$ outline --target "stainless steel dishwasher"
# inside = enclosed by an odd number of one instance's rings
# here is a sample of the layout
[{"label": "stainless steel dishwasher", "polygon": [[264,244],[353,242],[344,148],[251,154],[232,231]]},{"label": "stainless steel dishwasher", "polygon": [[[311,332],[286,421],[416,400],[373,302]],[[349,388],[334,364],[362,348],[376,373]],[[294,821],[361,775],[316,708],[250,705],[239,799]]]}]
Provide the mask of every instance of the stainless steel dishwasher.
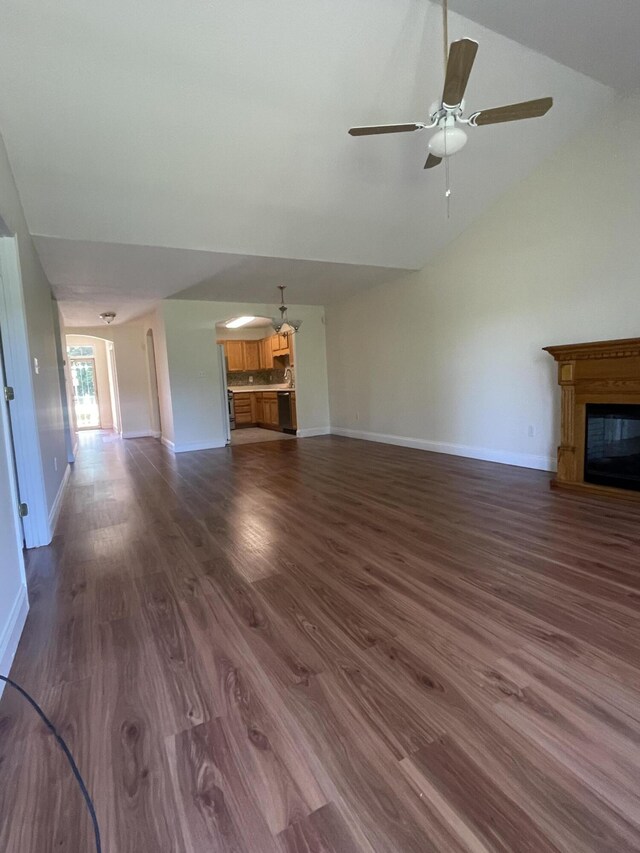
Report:
[{"label": "stainless steel dishwasher", "polygon": [[278,413],[278,420],[280,428],[284,433],[297,434],[293,425],[292,404],[291,395],[291,391],[277,391]]}]

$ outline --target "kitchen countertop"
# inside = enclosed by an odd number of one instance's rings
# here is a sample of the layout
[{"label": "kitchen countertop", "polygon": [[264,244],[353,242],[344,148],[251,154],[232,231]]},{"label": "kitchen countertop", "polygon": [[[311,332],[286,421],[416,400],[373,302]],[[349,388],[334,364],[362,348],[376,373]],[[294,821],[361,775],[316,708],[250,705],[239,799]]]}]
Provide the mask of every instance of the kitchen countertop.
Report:
[{"label": "kitchen countertop", "polygon": [[266,385],[244,386],[228,386],[228,390],[234,393],[261,392],[286,391],[295,391],[295,389],[287,385],[281,384],[279,385]]}]

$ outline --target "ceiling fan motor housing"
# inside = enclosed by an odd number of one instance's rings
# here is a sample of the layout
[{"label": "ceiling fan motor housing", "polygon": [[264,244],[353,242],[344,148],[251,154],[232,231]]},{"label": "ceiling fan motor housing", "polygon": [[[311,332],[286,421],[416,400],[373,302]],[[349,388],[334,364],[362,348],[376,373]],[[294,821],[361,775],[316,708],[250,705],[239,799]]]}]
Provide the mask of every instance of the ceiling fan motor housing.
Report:
[{"label": "ceiling fan motor housing", "polygon": [[446,115],[438,121],[439,130],[432,136],[429,142],[429,150],[435,157],[442,158],[451,156],[459,152],[467,144],[467,136],[463,129],[456,125],[456,115]]}]

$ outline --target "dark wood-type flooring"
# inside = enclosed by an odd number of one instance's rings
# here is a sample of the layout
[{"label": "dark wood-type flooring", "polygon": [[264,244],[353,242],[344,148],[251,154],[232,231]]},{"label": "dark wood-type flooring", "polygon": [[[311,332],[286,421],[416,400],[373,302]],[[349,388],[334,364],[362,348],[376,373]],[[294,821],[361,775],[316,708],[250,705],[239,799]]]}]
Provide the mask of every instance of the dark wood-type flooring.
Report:
[{"label": "dark wood-type flooring", "polygon": [[[27,555],[31,611],[11,674],[36,696],[67,739],[93,792],[107,853],[463,853],[622,853],[640,848],[640,505],[631,502],[551,493],[543,473],[330,436],[171,456],[153,439],[122,441],[97,433],[84,435],[53,545]],[[83,802],[63,757],[32,711],[7,690],[0,705],[0,850],[10,853],[82,853],[93,849]]]}]

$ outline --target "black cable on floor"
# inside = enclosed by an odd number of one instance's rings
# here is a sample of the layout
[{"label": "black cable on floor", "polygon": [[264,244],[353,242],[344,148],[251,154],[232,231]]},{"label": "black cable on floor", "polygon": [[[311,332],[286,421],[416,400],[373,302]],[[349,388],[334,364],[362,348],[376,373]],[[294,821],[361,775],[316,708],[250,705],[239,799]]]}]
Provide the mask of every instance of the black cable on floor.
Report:
[{"label": "black cable on floor", "polygon": [[0,680],[5,682],[23,696],[36,712],[49,730],[55,738],[66,757],[79,786],[83,796],[92,821],[95,838],[95,844],[97,853],[102,853],[100,834],[97,818],[94,806],[88,791],[72,755],[66,743],[48,718],[34,699],[18,684],[8,677],[0,675]]}]

